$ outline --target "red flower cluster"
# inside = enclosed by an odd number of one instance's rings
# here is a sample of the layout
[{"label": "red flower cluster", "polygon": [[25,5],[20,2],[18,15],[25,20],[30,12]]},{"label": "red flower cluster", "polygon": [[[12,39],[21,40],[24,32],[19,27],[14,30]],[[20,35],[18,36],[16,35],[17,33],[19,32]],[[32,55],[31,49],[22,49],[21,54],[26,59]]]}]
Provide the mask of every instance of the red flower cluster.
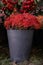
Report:
[{"label": "red flower cluster", "polygon": [[[19,9],[19,7],[17,5],[17,9],[21,12],[23,12],[21,13],[27,12],[31,10],[31,11],[36,8],[34,7],[36,6],[34,2],[34,0],[23,0],[20,10]],[[18,5],[19,5],[18,2],[20,1],[16,0],[2,0],[3,4],[5,4],[5,7],[1,9],[6,10],[6,9],[13,10],[17,4]]]},{"label": "red flower cluster", "polygon": [[17,4],[18,0],[14,1],[15,0],[2,0],[3,4],[5,4],[5,5],[9,3],[13,5]]},{"label": "red flower cluster", "polygon": [[4,24],[6,28],[7,29],[11,29],[9,28],[13,29],[17,29],[15,28],[20,29],[27,29],[31,27],[33,27],[35,29],[40,29],[40,24],[35,16],[28,13],[25,13],[21,14],[14,14],[16,15],[13,14],[9,15],[11,16],[7,18]]},{"label": "red flower cluster", "polygon": [[13,10],[15,4],[19,3],[18,2],[17,0],[16,1],[10,0],[2,0],[3,4],[6,5],[3,9],[2,7],[3,10],[10,9],[8,10]]},{"label": "red flower cluster", "polygon": [[35,9],[35,5],[36,6],[34,2],[34,0],[24,0],[22,3],[22,10],[23,8],[22,13],[24,9],[24,12]]}]

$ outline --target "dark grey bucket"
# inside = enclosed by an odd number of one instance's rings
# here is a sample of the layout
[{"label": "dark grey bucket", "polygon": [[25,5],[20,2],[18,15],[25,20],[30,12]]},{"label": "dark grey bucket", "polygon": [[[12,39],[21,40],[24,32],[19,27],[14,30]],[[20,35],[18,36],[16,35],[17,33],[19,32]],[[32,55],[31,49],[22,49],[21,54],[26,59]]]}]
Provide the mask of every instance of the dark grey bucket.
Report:
[{"label": "dark grey bucket", "polygon": [[10,51],[10,57],[12,61],[20,62],[25,60],[28,59],[31,49],[32,44],[33,34],[34,30],[7,30],[8,39]]}]

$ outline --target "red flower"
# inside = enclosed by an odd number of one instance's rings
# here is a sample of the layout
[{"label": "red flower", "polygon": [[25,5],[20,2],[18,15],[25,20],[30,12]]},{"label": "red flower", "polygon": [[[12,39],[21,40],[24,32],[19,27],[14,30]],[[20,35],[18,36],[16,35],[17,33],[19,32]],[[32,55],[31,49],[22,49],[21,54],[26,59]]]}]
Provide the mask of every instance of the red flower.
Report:
[{"label": "red flower", "polygon": [[3,3],[6,4],[7,4],[7,1],[6,0],[2,0]]},{"label": "red flower", "polygon": [[24,10],[25,8],[26,11],[30,10],[34,10],[36,5],[35,6],[34,0],[24,0],[22,3],[22,9]]},{"label": "red flower", "polygon": [[4,11],[8,8],[5,7],[3,7],[2,10]]},{"label": "red flower", "polygon": [[15,1],[11,0],[2,0],[2,1],[4,5],[5,3],[5,8],[2,9],[6,10],[4,9],[6,8],[10,10],[13,10],[15,6],[13,5],[16,5],[18,2],[18,0]]},{"label": "red flower", "polygon": [[40,29],[40,24],[37,19],[36,16],[32,15],[28,13],[19,14],[17,13],[18,14],[13,15],[15,14],[9,15],[11,16],[7,18],[5,22],[5,27],[9,29],[10,28],[14,29],[15,27],[15,30],[17,26],[18,29],[23,29],[21,28],[25,29],[29,29],[27,28],[32,27],[35,29]]},{"label": "red flower", "polygon": [[31,1],[27,1],[26,3],[24,0],[23,5],[26,5],[31,4]]},{"label": "red flower", "polygon": [[31,0],[32,4],[34,1],[35,0]]},{"label": "red flower", "polygon": [[14,8],[12,4],[8,3],[6,7],[10,10],[14,10],[12,9]]},{"label": "red flower", "polygon": [[12,0],[8,0],[9,3],[13,5],[17,4],[18,2],[18,0],[14,1]]}]

